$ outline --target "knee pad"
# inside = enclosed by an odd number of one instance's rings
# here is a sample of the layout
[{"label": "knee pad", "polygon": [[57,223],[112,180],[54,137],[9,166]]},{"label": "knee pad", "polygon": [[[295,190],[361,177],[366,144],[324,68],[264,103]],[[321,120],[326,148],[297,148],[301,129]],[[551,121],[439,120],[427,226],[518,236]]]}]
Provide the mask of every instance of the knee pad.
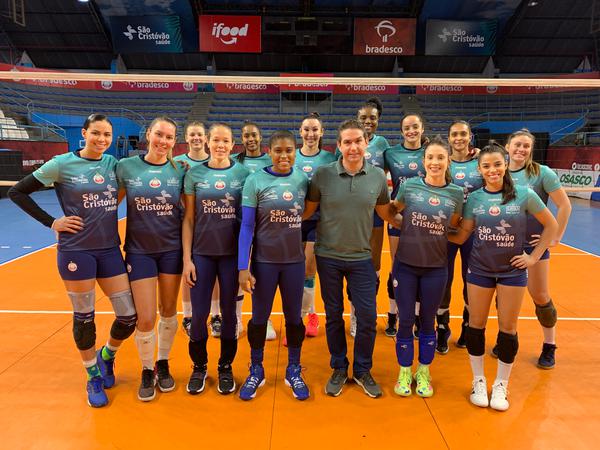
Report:
[{"label": "knee pad", "polygon": [[391,273],[390,272],[387,282],[387,286],[388,298],[391,299],[395,299],[393,283],[393,277]]},{"label": "knee pad", "polygon": [[556,325],[557,319],[557,311],[551,299],[548,304],[541,306],[535,304],[535,312],[539,322],[543,327],[548,328],[552,328]]},{"label": "knee pad", "polygon": [[466,338],[468,353],[473,356],[480,356],[484,355],[485,351],[485,329],[478,329],[470,327],[467,327]]},{"label": "knee pad", "polygon": [[119,340],[124,340],[131,336],[134,332],[136,328],[137,316],[133,315],[128,317],[118,317],[113,321],[110,332],[110,336],[114,339]]},{"label": "knee pad", "polygon": [[260,349],[264,348],[266,339],[267,324],[261,325],[255,325],[251,319],[248,323],[247,331],[247,335],[250,346],[253,349]]},{"label": "knee pad", "polygon": [[86,292],[67,292],[72,304],[74,314],[76,319],[83,321],[93,320],[94,316],[95,302],[95,290],[93,289]]},{"label": "knee pad", "polygon": [[515,358],[518,351],[519,344],[518,343],[518,335],[516,334],[513,335],[499,331],[497,340],[498,350],[498,359],[504,363],[509,364],[513,363]]},{"label": "knee pad", "polygon": [[288,346],[290,348],[300,348],[304,339],[305,335],[305,326],[301,321],[298,325],[288,324],[287,321],[285,325],[286,327],[286,334]]},{"label": "knee pad", "polygon": [[135,330],[137,319],[136,312],[132,297],[131,290],[115,293],[109,296],[116,318],[111,327],[110,334],[111,337],[118,340],[124,340],[131,336]]},{"label": "knee pad", "polygon": [[96,338],[96,327],[92,317],[92,320],[83,321],[78,319],[74,316],[73,325],[73,334],[74,340],[78,349],[84,351],[92,348],[95,346]]}]

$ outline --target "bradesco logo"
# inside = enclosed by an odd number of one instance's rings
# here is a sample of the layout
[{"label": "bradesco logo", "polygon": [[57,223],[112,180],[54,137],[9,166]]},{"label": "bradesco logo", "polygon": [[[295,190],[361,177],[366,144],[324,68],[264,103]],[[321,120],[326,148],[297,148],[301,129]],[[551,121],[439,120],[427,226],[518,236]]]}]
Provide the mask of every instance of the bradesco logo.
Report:
[{"label": "bradesco logo", "polygon": [[382,19],[355,19],[354,26],[354,39],[353,54],[414,55],[415,49],[415,41],[416,19]]}]

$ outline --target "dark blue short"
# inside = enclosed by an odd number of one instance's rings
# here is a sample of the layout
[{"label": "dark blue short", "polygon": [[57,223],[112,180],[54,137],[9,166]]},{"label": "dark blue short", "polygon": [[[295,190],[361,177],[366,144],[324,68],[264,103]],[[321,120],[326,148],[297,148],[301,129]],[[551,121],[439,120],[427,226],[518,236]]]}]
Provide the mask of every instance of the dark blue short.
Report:
[{"label": "dark blue short", "polygon": [[399,237],[401,236],[401,230],[392,226],[389,223],[387,228],[388,234],[388,236]]},{"label": "dark blue short", "polygon": [[[541,257],[540,260],[546,260],[550,259],[550,253],[548,249],[547,248]],[[535,247],[525,247],[524,250],[527,254],[531,254]]]},{"label": "dark blue short", "polygon": [[373,220],[373,228],[378,228],[383,227],[384,223],[384,220],[378,215],[376,211],[374,211]]},{"label": "dark blue short", "polygon": [[495,288],[498,284],[507,286],[526,287],[528,280],[527,271],[524,271],[520,274],[508,277],[494,277],[479,275],[468,271],[466,278],[467,282],[471,284],[486,288]]},{"label": "dark blue short", "polygon": [[63,280],[75,281],[102,278],[109,278],[126,273],[125,265],[119,247],[114,247],[109,249],[78,251],[66,251],[58,250],[57,257],[57,264],[60,275]]},{"label": "dark blue short", "polygon": [[126,266],[130,281],[135,281],[140,279],[157,277],[159,273],[180,275],[183,269],[182,250],[173,250],[165,252],[146,254],[127,253],[125,259]]},{"label": "dark blue short", "polygon": [[316,242],[316,231],[318,220],[305,220],[301,222],[302,242]]}]

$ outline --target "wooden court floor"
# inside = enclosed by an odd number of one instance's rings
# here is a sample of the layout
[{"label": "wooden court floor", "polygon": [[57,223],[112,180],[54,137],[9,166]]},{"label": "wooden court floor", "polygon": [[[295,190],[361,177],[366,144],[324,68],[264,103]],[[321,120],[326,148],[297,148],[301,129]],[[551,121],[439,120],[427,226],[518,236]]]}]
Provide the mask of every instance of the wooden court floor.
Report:
[{"label": "wooden court floor", "polygon": [[[326,397],[323,388],[330,374],[323,318],[319,336],[305,341],[302,360],[312,397],[303,403],[295,400],[283,381],[287,358],[286,349],[281,345],[282,316],[275,313],[272,317],[279,339],[267,343],[265,354],[266,383],[253,401],[243,402],[235,395],[218,395],[215,382],[218,339],[209,339],[209,375],[206,392],[194,397],[184,392],[191,368],[185,334],[179,330],[169,365],[178,385],[172,393],[158,395],[152,403],[142,403],[135,398],[141,369],[132,338],[117,353],[117,385],[108,391],[110,406],[94,410],[86,405],[84,371],[72,340],[70,306],[55,266],[55,248],[49,248],[0,266],[0,449],[136,449],[220,448],[231,449],[383,449],[396,447],[430,449],[506,448],[519,449],[566,449],[599,448],[597,433],[600,422],[600,391],[598,380],[600,365],[599,258],[563,245],[555,249],[551,265],[551,292],[559,313],[557,367],[547,372],[534,367],[543,339],[530,299],[526,297],[519,326],[520,349],[510,382],[510,409],[503,413],[470,405],[468,398],[471,377],[466,350],[455,348],[453,335],[448,355],[436,355],[432,368],[435,395],[429,399],[397,397],[392,391],[398,371],[392,339],[383,334],[387,301],[385,289],[380,290],[378,301],[378,325],[373,374],[385,391],[381,399],[369,399],[356,384],[348,384],[339,398]],[[244,332],[233,369],[238,386],[246,378],[249,348]],[[112,317],[108,314],[97,314],[98,345],[106,340]],[[460,282],[455,287],[452,314],[457,317],[461,313]],[[495,320],[489,320],[486,346],[489,352],[497,330]],[[98,290],[97,311],[110,312],[110,301]],[[495,377],[495,359],[486,357],[486,374],[490,383]],[[250,301],[246,298],[244,322],[249,319]],[[458,331],[460,320],[454,317],[451,327]],[[317,288],[317,309],[324,311]],[[390,269],[386,252],[383,273]],[[282,311],[278,301],[273,311]]]}]

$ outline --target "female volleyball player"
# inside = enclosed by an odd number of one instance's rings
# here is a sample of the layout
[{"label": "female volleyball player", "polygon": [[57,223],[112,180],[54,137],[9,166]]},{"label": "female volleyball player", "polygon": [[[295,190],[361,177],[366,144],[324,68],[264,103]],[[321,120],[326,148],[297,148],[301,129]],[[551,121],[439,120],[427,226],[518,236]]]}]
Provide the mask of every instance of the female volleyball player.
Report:
[{"label": "female volleyball player", "polygon": [[402,234],[394,259],[392,272],[395,297],[398,309],[398,331],[396,339],[396,354],[401,368],[394,390],[398,395],[409,396],[412,392],[414,345],[413,331],[416,300],[420,299],[419,365],[414,375],[417,395],[428,398],[433,395],[429,367],[434,358],[436,337],[434,326],[436,313],[444,294],[447,278],[447,242],[448,226],[455,227],[459,224],[463,203],[463,192],[461,188],[451,183],[449,146],[439,138],[433,138],[425,149],[423,163],[426,174],[424,178],[414,177],[399,186],[395,204],[398,211],[403,211]]},{"label": "female volleyball player", "polygon": [[[44,225],[53,229],[58,235],[58,250],[57,257],[58,269],[73,307],[73,336],[88,375],[87,392],[89,405],[93,407],[103,407],[109,402],[104,389],[114,386],[114,357],[123,340],[130,336],[135,329],[136,313],[122,256],[119,247],[117,224],[118,189],[115,171],[117,160],[106,152],[112,141],[112,125],[108,118],[101,114],[92,114],[86,119],[81,133],[86,142],[83,149],[57,156],[15,185],[8,193],[10,198],[27,213]],[[94,319],[96,281],[111,301],[116,317],[112,325],[106,345],[96,353],[96,329]],[[53,182],[64,216],[56,219],[40,208],[29,195]]]},{"label": "female volleyball player", "polygon": [[[527,270],[538,262],[555,236],[558,229],[557,222],[537,194],[528,187],[514,185],[508,169],[508,156],[503,146],[493,143],[484,148],[478,155],[478,166],[484,180],[484,187],[470,194],[464,209],[462,222],[456,236],[448,238],[461,245],[476,228],[467,276],[467,284],[469,303],[469,322],[466,338],[473,376],[470,400],[475,405],[503,411],[509,408],[507,387],[512,366],[518,350],[517,323],[527,281]],[[493,384],[489,402],[486,381],[484,374],[485,328],[492,299],[496,291],[497,295],[498,325],[498,362],[496,379]],[[527,245],[527,214],[535,216],[543,228],[538,243],[529,254],[524,251]]]},{"label": "female volleyball player", "polygon": [[[252,295],[252,317],[248,324],[248,339],[251,349],[250,373],[240,390],[240,399],[249,400],[255,397],[257,389],[265,383],[263,360],[267,321],[271,312],[276,290],[280,289],[285,320],[288,355],[288,364],[285,376],[285,384],[291,387],[294,397],[302,401],[309,397],[309,390],[302,377],[300,362],[301,347],[306,333],[301,314],[303,290],[305,275],[305,260],[302,242],[301,222],[308,185],[308,179],[300,170],[294,170],[296,143],[293,134],[288,131],[277,131],[270,137],[269,154],[273,165],[258,170],[248,177],[243,192],[242,229],[240,235],[238,265],[240,286]],[[251,268],[249,263],[251,246],[252,250]]]},{"label": "female volleyball player", "polygon": [[[182,270],[181,227],[182,214],[180,198],[185,170],[172,160],[172,150],[176,141],[176,123],[168,117],[156,117],[145,132],[148,145],[147,154],[122,159],[117,166],[117,176],[121,189],[125,191],[128,211],[125,246],[127,269],[138,317],[135,340],[142,366],[141,383],[138,392],[138,400],[151,401],[155,396],[156,383],[162,392],[171,392],[175,387],[175,382],[169,371],[168,360],[177,329],[176,305]],[[158,323],[158,339],[155,333],[157,298],[160,317]],[[158,340],[158,354],[155,365],[155,349]]]},{"label": "female volleyball player", "polygon": [[189,394],[198,394],[204,390],[208,359],[207,348],[208,333],[206,324],[211,305],[211,296],[215,282],[218,278],[220,289],[220,307],[222,318],[222,326],[220,339],[221,351],[218,366],[218,393],[227,394],[234,392],[236,386],[231,366],[237,351],[236,322],[236,297],[238,290],[237,249],[241,196],[248,170],[229,157],[234,145],[232,129],[227,125],[218,123],[211,126],[208,133],[209,160],[191,169],[185,177],[185,211],[182,234],[183,246],[184,278],[190,287],[193,312],[189,346],[189,353],[194,365],[187,387]]}]

